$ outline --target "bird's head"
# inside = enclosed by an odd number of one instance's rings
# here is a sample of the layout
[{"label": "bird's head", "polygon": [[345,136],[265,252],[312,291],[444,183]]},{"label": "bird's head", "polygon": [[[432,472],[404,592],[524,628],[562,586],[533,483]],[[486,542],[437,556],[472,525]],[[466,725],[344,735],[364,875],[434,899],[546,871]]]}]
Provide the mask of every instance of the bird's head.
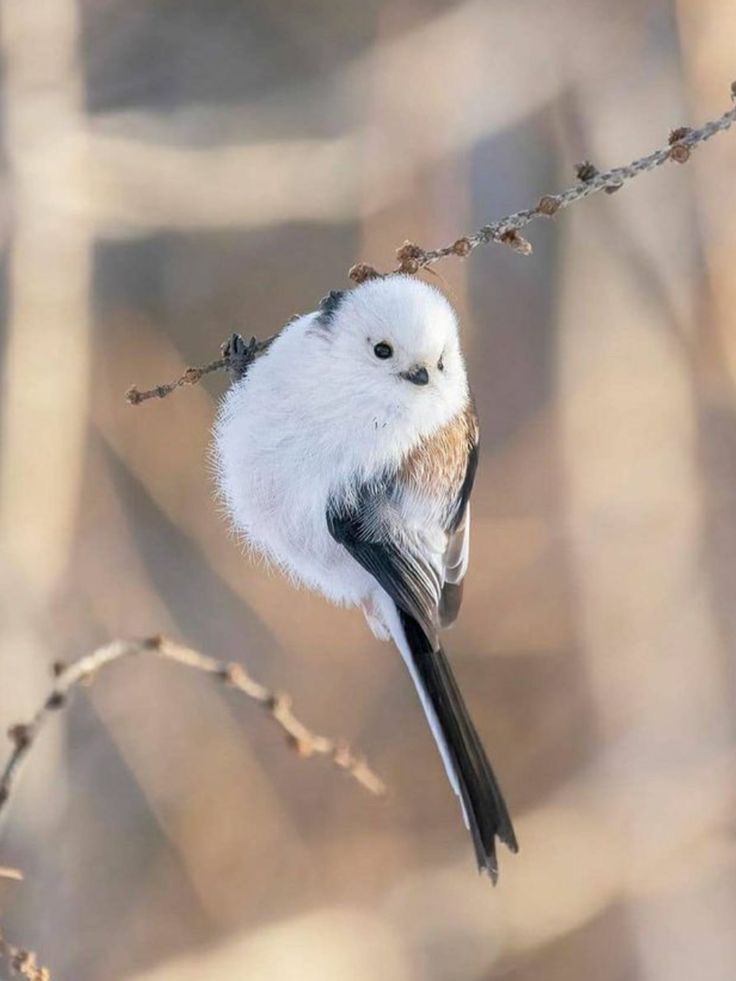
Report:
[{"label": "bird's head", "polygon": [[451,306],[440,291],[416,279],[401,274],[368,281],[346,293],[332,294],[324,301],[317,327],[329,342],[330,374],[355,407],[360,406],[380,427],[402,422],[415,426],[424,436],[444,424],[463,408],[468,398],[467,378],[459,343],[457,318]]}]

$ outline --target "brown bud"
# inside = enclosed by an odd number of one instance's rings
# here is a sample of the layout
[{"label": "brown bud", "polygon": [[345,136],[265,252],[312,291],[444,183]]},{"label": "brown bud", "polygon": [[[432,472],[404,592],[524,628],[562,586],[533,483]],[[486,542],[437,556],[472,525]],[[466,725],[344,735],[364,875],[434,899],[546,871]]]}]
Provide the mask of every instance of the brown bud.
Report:
[{"label": "brown bud", "polygon": [[140,391],[136,386],[131,386],[127,391],[125,395],[126,400],[129,404],[134,405],[138,404],[142,401],[142,397]]},{"label": "brown bud", "polygon": [[679,164],[684,164],[690,159],[690,147],[682,143],[675,143],[671,148],[669,155],[673,161]]},{"label": "brown bud", "polygon": [[544,195],[538,202],[536,209],[540,214],[551,217],[559,210],[560,205],[558,200],[556,197],[549,195]]},{"label": "brown bud", "polygon": [[153,635],[143,639],[141,642],[141,647],[145,650],[159,650],[163,644],[163,637],[160,635]]},{"label": "brown bud", "polygon": [[406,240],[401,247],[396,250],[396,257],[400,262],[410,258],[419,259],[423,257],[424,251],[420,246],[408,240]]},{"label": "brown bud", "polygon": [[595,177],[598,173],[598,169],[589,160],[585,160],[576,165],[575,170],[576,175],[579,180],[587,183]]},{"label": "brown bud", "polygon": [[533,253],[532,247],[530,242],[520,235],[518,231],[514,229],[508,229],[500,234],[498,241],[508,246],[518,253],[527,256]]},{"label": "brown bud", "polygon": [[349,273],[349,278],[358,285],[370,279],[379,278],[381,274],[373,267],[366,263],[357,263],[350,268]]},{"label": "brown bud", "polygon": [[401,272],[411,274],[416,273],[425,254],[423,249],[410,241],[405,241],[403,245],[396,250],[396,257],[399,263],[399,268]]},{"label": "brown bud", "polygon": [[460,257],[466,257],[472,250],[472,244],[468,237],[461,237],[452,244],[452,253]]},{"label": "brown bud", "polygon": [[736,81],[731,82],[731,95],[732,99],[736,100]]},{"label": "brown bud", "polygon": [[202,376],[202,372],[201,369],[194,367],[188,367],[184,373],[183,380],[185,384],[193,384],[199,381]]},{"label": "brown bud", "polygon": [[62,660],[55,660],[52,664],[51,668],[51,672],[54,678],[58,678],[62,674],[63,674],[67,667],[66,663]]},{"label": "brown bud", "polygon": [[[576,175],[580,181],[587,183],[591,181],[601,173],[591,162],[586,160],[578,164],[575,169]],[[613,183],[604,187],[604,191],[608,194],[613,194],[621,188],[622,183]]]},{"label": "brown bud", "polygon": [[684,139],[692,133],[691,127],[683,126],[672,130],[668,140],[670,147]]},{"label": "brown bud", "polygon": [[33,955],[27,950],[18,949],[13,952],[11,960],[11,965],[14,971],[18,973],[24,972],[28,968],[33,967]]},{"label": "brown bud", "polygon": [[56,710],[62,708],[66,701],[66,697],[64,693],[57,691],[51,693],[44,706],[49,710]]},{"label": "brown bud", "polygon": [[287,711],[291,708],[292,700],[288,694],[283,692],[277,692],[270,695],[266,703],[270,711],[275,715]]},{"label": "brown bud", "polygon": [[302,758],[306,758],[312,755],[313,751],[313,747],[307,739],[288,734],[287,737],[287,744],[292,749]]},{"label": "brown bud", "polygon": [[8,736],[18,750],[22,750],[30,744],[31,740],[31,734],[29,726],[25,724],[14,724],[8,730]]}]

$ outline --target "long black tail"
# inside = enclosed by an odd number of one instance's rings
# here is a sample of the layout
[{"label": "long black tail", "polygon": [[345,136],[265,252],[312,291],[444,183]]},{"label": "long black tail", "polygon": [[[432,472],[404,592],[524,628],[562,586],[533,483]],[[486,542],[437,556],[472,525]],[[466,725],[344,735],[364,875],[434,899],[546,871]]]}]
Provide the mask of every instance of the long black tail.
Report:
[{"label": "long black tail", "polygon": [[413,618],[401,611],[400,617],[410,653],[414,677],[426,708],[435,716],[430,718],[437,739],[446,765],[453,773],[448,773],[462,801],[468,825],[473,838],[479,870],[488,872],[495,885],[498,875],[496,851],[496,837],[514,852],[518,852],[518,845],[502,793],[453,675],[448,661],[441,648],[433,649],[424,632]]}]

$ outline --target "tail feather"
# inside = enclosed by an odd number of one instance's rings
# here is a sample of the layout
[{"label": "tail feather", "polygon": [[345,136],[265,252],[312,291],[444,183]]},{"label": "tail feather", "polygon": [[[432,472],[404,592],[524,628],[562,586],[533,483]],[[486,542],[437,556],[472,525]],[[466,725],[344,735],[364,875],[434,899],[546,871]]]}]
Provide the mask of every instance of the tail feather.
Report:
[{"label": "tail feather", "polygon": [[495,884],[498,875],[496,837],[516,853],[518,846],[511,821],[498,783],[442,648],[433,648],[416,620],[402,612],[400,618],[407,649],[402,651],[410,669],[431,724],[451,782],[462,803],[467,823],[473,839],[479,870],[488,872]]}]

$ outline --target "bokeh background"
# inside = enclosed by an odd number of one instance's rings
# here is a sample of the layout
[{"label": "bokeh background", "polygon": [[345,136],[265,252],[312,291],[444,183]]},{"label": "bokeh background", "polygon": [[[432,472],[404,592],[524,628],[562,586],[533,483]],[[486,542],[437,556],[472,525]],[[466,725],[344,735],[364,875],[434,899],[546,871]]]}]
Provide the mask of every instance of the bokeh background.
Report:
[{"label": "bokeh background", "polygon": [[393,650],[371,638],[358,613],[337,610],[247,563],[214,507],[205,449],[223,377],[133,409],[122,398],[129,384],[154,385],[214,356],[232,329],[264,336],[345,282],[348,266],[362,258],[385,268],[404,238],[440,245],[570,182],[575,161],[619,165],[665,142],[670,127],[721,115],[736,71],[736,6],[732,0],[456,0],[320,0],[2,0],[0,513],[0,724],[26,718],[45,695],[53,659],[75,657],[114,636],[166,632],[215,656],[243,661],[261,681],[292,692],[298,714],[318,731],[350,739],[383,775],[391,792],[380,802],[321,759],[299,760],[257,707],[183,669],[145,660],[115,665],[48,727],[31,758],[0,841],[0,864],[22,867],[24,883],[0,882],[0,916],[8,936],[37,950],[58,981],[190,981],[220,977],[277,981],[583,981],[726,981],[736,976],[734,717],[736,617],[736,275],[736,133],[719,136],[683,167],[668,166],[613,196],[600,195],[529,231],[536,250],[530,259],[495,246],[438,266],[436,279],[459,308],[484,439],[474,507],[474,548],[463,615],[446,644],[515,816],[521,854],[502,852],[499,888],[476,876],[472,851],[408,677]]}]

